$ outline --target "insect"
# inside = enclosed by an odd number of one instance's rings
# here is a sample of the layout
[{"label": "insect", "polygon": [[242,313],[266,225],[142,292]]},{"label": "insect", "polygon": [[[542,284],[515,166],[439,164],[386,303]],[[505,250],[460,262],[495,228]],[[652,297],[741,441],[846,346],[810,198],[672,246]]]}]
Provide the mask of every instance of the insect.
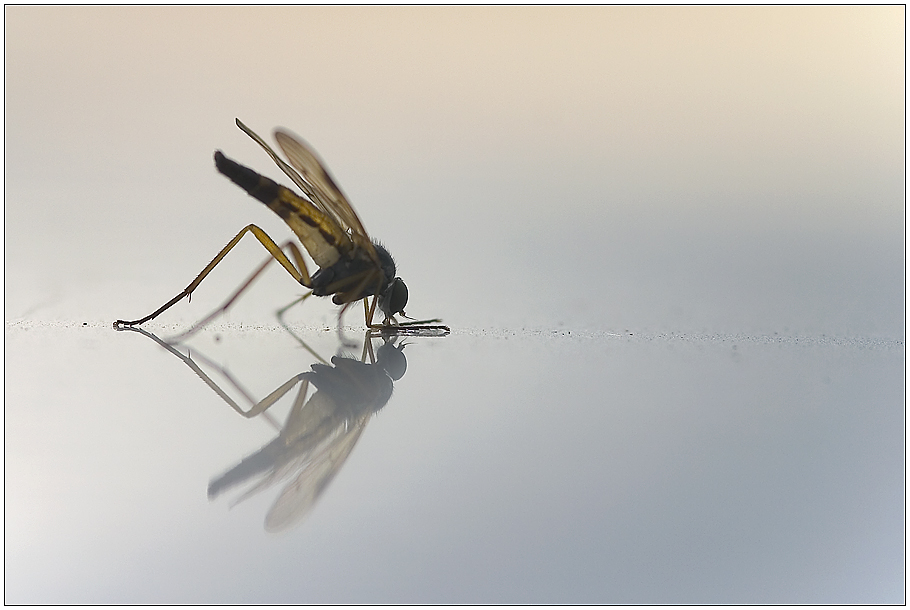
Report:
[{"label": "insect", "polygon": [[[377,328],[391,325],[448,332],[448,327],[427,325],[440,320],[431,320],[397,323],[396,315],[407,317],[404,312],[409,292],[402,279],[396,276],[396,266],[389,252],[380,244],[371,240],[355,211],[317,155],[305,144],[286,131],[276,130],[275,138],[291,165],[282,160],[265,141],[236,118],[237,126],[259,144],[278,166],[303,192],[303,196],[226,157],[221,151],[215,151],[214,158],[217,170],[280,216],[296,235],[319,268],[311,277],[299,248],[292,240],[279,247],[263,230],[253,224],[244,227],[181,293],[147,316],[136,320],[116,320],[113,325],[116,329],[139,325],[155,318],[185,297],[189,297],[202,281],[241,239],[248,232],[255,236],[271,256],[221,307],[181,336],[185,336],[204,325],[231,305],[272,260],[276,261],[298,282],[317,296],[332,296],[335,304],[343,306],[339,313],[339,333],[343,313],[353,303],[363,299],[366,327]],[[377,307],[384,317],[381,325],[372,323]],[[291,253],[294,264],[284,252],[285,248]],[[373,303],[367,305],[370,295]]]}]

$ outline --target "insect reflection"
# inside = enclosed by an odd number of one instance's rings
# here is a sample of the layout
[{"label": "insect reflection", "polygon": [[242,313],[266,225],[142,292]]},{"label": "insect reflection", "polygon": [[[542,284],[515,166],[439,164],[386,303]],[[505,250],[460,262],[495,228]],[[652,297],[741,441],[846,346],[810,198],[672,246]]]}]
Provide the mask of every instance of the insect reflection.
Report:
[{"label": "insect reflection", "polygon": [[[232,502],[232,506],[278,484],[285,485],[265,517],[265,530],[272,532],[284,531],[303,519],[345,463],[373,414],[383,408],[391,396],[394,382],[404,376],[407,366],[401,335],[391,329],[366,331],[361,359],[335,355],[329,363],[323,361],[312,365],[310,369],[294,376],[247,410],[242,407],[201,369],[194,359],[210,367],[219,367],[198,352],[191,357],[142,328],[123,328],[148,336],[184,362],[236,412],[247,418],[263,417],[271,418],[267,410],[294,388],[298,388],[285,422],[277,425],[279,432],[274,439],[211,481],[208,490],[209,499],[214,499],[230,489],[247,484],[247,488]],[[226,370],[218,369],[234,387],[245,394]],[[373,341],[382,341],[374,352]],[[314,392],[307,392],[312,384]]]}]

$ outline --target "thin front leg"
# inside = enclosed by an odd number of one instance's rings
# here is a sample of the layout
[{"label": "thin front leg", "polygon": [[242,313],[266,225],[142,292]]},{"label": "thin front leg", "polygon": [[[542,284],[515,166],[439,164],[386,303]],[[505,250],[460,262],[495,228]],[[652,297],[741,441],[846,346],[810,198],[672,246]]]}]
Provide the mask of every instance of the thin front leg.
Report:
[{"label": "thin front leg", "polygon": [[203,280],[240,240],[247,232],[251,232],[268,251],[274,259],[280,263],[297,282],[309,288],[311,281],[303,258],[298,248],[292,243],[288,243],[292,247],[291,251],[300,269],[295,267],[283,252],[265,232],[255,225],[250,224],[239,232],[181,293],[147,316],[133,321],[118,320],[114,322],[114,328],[140,325],[155,318],[185,297],[189,297]]}]

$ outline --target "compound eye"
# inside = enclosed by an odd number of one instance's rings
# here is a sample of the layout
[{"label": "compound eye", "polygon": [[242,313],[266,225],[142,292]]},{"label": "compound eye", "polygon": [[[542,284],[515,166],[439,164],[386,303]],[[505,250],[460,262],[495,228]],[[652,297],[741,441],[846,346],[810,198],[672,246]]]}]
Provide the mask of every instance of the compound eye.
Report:
[{"label": "compound eye", "polygon": [[401,278],[396,277],[386,290],[383,293],[379,305],[382,312],[388,317],[392,316],[399,313],[404,314],[404,309],[407,303],[408,297],[408,291],[406,286]]}]

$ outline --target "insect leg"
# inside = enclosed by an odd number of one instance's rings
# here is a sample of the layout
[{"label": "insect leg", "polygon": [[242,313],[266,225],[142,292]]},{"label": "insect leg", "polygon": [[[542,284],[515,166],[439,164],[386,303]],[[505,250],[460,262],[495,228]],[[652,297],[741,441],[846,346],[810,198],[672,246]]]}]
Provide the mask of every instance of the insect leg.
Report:
[{"label": "insect leg", "polygon": [[[382,285],[382,277],[377,280],[377,285],[373,293],[373,299],[372,304],[367,311],[366,301],[368,297],[364,297],[365,319],[367,327],[372,328],[378,328],[381,326],[372,324],[373,317],[378,300],[378,296]],[[372,274],[366,273],[354,289],[345,289],[344,293],[339,292],[340,296],[345,300],[355,295],[362,293],[369,284],[372,278]],[[339,312],[339,336],[341,336],[341,320],[348,307],[360,299],[356,299],[346,302]],[[332,284],[327,289],[332,290]]]},{"label": "insect leg", "polygon": [[364,345],[361,358],[361,362],[366,363],[368,354],[370,363],[371,364],[376,364],[376,359],[373,347],[372,341],[374,337],[372,329],[368,329],[365,333],[364,341]]},{"label": "insect leg", "polygon": [[145,317],[132,321],[118,320],[113,323],[115,328],[140,325],[158,316],[185,297],[189,297],[201,282],[241,239],[247,232],[251,232],[269,252],[288,272],[297,281],[308,288],[311,281],[302,257],[296,245],[292,244],[292,254],[300,268],[300,271],[294,266],[283,252],[265,232],[255,225],[251,224],[240,231],[218,254],[182,292],[155,311]]},{"label": "insect leg", "polygon": [[[169,343],[159,338],[155,335],[141,328],[131,327],[126,327],[121,330],[137,332],[151,339],[182,361],[227,404],[236,412],[246,418],[251,418],[261,415],[298,383],[304,382],[294,403],[302,402],[300,394],[305,394],[308,382],[303,373],[294,376],[277,388],[265,398],[258,402],[232,377],[228,371],[210,360],[198,351],[195,357],[206,365],[212,367],[224,376],[227,380],[244,398],[252,406],[246,410],[242,407],[207,374],[199,366],[189,355],[185,355]],[[280,431],[282,426],[277,426]],[[268,413],[263,416],[268,417]]]},{"label": "insect leg", "polygon": [[372,305],[368,306],[368,297],[363,299],[365,319],[365,323],[368,328],[372,328],[372,320],[374,313],[376,304],[378,299],[378,295],[373,295]]},{"label": "insect leg", "polygon": [[281,308],[275,313],[281,327],[287,332],[305,349],[323,364],[330,364],[322,357],[301,338],[288,326],[284,320],[284,313],[289,309],[299,303],[301,303],[312,294],[312,291],[295,300],[289,304]]},{"label": "insect leg", "polygon": [[[266,259],[234,293],[220,306],[201,320],[197,322],[187,330],[168,339],[172,342],[178,342],[186,339],[194,334],[210,322],[219,315],[224,313],[271,263],[275,258],[271,256]],[[289,241],[281,246],[282,250],[288,248],[301,267],[306,273],[306,267],[301,254],[295,243]],[[307,297],[312,293],[307,293],[303,298]],[[296,302],[303,299],[298,299]]]},{"label": "insect leg", "polygon": [[306,373],[296,375],[280,386],[254,406],[247,412],[240,412],[240,414],[247,418],[252,418],[257,416],[269,408],[301,380],[302,382],[294,401],[291,412],[289,414],[288,419],[298,414],[302,407],[306,393],[308,388],[309,382],[304,376]]}]

